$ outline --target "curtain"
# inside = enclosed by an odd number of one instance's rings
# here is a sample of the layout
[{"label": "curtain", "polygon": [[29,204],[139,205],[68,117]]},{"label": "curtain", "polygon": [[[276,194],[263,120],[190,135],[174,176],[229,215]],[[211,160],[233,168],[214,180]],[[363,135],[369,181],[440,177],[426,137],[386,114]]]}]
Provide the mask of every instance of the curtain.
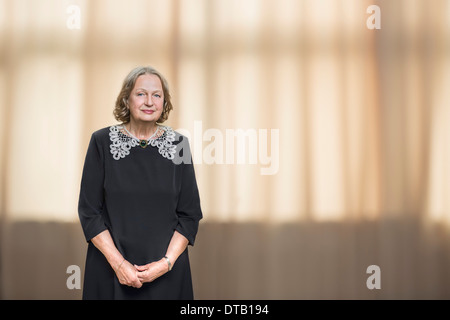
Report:
[{"label": "curtain", "polygon": [[[1,177],[0,194],[2,223],[21,221],[76,223],[79,186],[83,162],[90,135],[93,131],[115,123],[111,112],[123,78],[136,65],[151,65],[163,73],[169,82],[175,107],[166,123],[190,138],[204,215],[203,223],[214,227],[255,223],[261,226],[317,225],[331,223],[383,223],[387,221],[416,221],[420,227],[446,228],[450,221],[450,167],[449,94],[447,89],[450,85],[449,20],[450,4],[445,0],[424,1],[414,0],[380,1],[376,0],[245,0],[149,0],[110,1],[54,0],[2,0],[0,4],[0,111]],[[381,232],[375,243],[378,251],[386,250],[396,237],[386,240]],[[369,29],[370,19],[378,19],[379,28]],[[222,291],[210,289],[210,295],[221,296]],[[379,16],[368,8],[374,5],[380,9]],[[243,292],[252,293],[248,285]],[[3,227],[3,236],[10,233]]]}]

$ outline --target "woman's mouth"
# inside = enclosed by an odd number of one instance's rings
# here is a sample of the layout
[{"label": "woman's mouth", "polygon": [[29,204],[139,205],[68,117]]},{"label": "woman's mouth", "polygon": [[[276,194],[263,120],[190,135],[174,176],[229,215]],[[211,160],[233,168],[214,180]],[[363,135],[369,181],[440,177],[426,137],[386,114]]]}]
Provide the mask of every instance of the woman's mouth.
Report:
[{"label": "woman's mouth", "polygon": [[147,114],[152,114],[156,111],[152,110],[143,110],[141,111]]}]

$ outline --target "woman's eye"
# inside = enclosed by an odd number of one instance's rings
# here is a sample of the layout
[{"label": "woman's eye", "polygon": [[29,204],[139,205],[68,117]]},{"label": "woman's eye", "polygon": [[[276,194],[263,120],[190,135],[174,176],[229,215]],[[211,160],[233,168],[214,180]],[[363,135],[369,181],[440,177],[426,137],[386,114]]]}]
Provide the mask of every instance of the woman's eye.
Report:
[{"label": "woman's eye", "polygon": [[137,96],[143,96],[145,94],[143,93],[138,93]]},{"label": "woman's eye", "polygon": [[153,95],[158,98],[160,98],[162,96],[158,94]]}]

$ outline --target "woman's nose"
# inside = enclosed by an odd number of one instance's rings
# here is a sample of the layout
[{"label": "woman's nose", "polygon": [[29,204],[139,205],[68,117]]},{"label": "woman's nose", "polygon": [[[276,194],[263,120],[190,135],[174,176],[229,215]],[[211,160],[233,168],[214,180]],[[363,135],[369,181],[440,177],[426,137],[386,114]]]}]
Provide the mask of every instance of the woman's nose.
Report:
[{"label": "woman's nose", "polygon": [[147,105],[152,106],[153,105],[153,101],[151,96],[148,96],[146,103]]}]

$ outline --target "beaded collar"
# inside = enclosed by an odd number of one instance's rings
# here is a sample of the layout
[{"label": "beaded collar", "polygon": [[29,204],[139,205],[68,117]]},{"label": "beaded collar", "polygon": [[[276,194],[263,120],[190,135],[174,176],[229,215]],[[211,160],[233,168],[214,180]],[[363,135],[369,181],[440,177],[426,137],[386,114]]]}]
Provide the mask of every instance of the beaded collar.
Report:
[{"label": "beaded collar", "polygon": [[130,149],[133,147],[140,146],[141,148],[145,148],[149,145],[153,147],[157,147],[160,154],[165,158],[172,160],[176,151],[176,145],[172,145],[175,140],[175,133],[173,129],[166,126],[158,125],[157,129],[153,135],[147,140],[140,140],[129,134],[123,125],[115,125],[110,127],[110,131],[109,135],[111,140],[110,151],[116,161],[130,154]]}]

